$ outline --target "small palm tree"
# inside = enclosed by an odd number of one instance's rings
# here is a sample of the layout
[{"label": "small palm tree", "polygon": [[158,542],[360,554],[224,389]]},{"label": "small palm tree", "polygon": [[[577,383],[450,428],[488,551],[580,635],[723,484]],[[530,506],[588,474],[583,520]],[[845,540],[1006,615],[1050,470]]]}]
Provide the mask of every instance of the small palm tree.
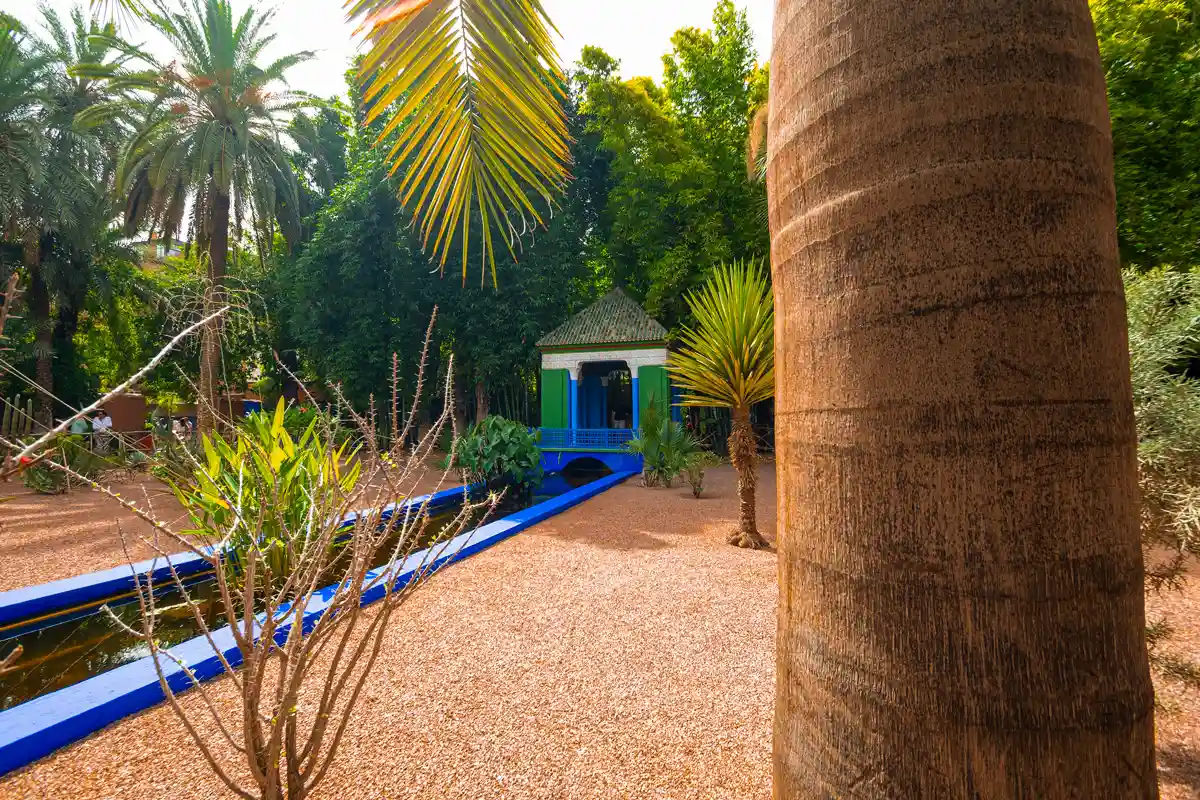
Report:
[{"label": "small palm tree", "polygon": [[[274,236],[275,224],[289,242],[298,237],[300,229],[298,190],[284,143],[291,113],[314,102],[304,93],[280,90],[288,70],[313,56],[307,51],[284,56],[262,67],[255,62],[274,37],[267,32],[274,12],[251,9],[236,17],[228,0],[190,0],[181,12],[170,9],[164,0],[152,0],[141,16],[175,48],[179,60],[163,65],[144,52],[136,52],[148,68],[119,77],[113,70],[88,70],[85,74],[108,75],[116,84],[148,90],[150,97],[137,102],[143,124],[124,154],[117,187],[126,198],[125,224],[128,235],[145,228],[158,229],[168,242],[181,231],[190,199],[193,216],[191,227],[200,251],[206,255],[209,286],[205,303],[211,308],[223,302],[231,221],[238,236],[248,221],[267,242]],[[220,320],[212,323],[202,332],[199,429],[208,433],[215,429],[216,388],[221,359]]]},{"label": "small palm tree", "polygon": [[683,329],[681,349],[669,356],[668,369],[674,381],[683,391],[682,406],[730,408],[732,415],[731,460],[737,472],[740,513],[739,529],[730,536],[730,544],[760,550],[768,545],[757,529],[755,503],[757,446],[750,422],[750,407],[774,395],[774,318],[773,297],[769,281],[758,261],[732,263],[719,268],[702,287],[688,295],[688,304],[697,326]]}]

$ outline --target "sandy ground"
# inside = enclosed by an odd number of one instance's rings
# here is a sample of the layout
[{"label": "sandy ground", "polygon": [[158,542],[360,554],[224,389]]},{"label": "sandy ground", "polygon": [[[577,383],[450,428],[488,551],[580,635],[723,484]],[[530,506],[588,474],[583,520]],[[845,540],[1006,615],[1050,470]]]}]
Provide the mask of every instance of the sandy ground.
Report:
[{"label": "sandy ground", "polygon": [[[85,487],[60,495],[41,495],[27,490],[17,481],[0,484],[0,573],[0,592],[64,578],[155,557],[155,550],[146,540],[153,540],[154,530],[150,524],[102,493]],[[136,475],[104,482],[108,488],[135,503],[175,530],[188,528],[186,514],[171,492],[161,483],[149,477]],[[419,476],[412,491],[417,494],[457,485],[457,480],[442,481],[440,471],[431,470]],[[161,546],[168,552],[179,552],[182,548],[175,543],[160,537]]]},{"label": "sandy ground", "polygon": [[[0,483],[0,497],[12,498],[0,504],[0,592],[121,565],[127,561],[122,545],[124,540],[134,561],[154,557],[154,550],[140,540],[153,534],[152,527],[109,497],[88,488],[80,488],[63,495],[41,495],[28,491],[18,482]],[[136,477],[110,484],[113,490],[146,508],[151,507],[157,518],[169,524],[176,524],[186,521],[182,509],[173,496],[159,483],[147,477]],[[174,553],[181,548],[174,546],[169,550]]]},{"label": "sandy ground", "polygon": [[[710,495],[697,503],[686,490],[644,490],[632,481],[440,574],[399,612],[342,751],[318,798],[770,798],[775,572],[774,554],[739,551],[722,543],[736,511],[732,474],[723,468],[710,476]],[[163,706],[122,722],[0,781],[0,798],[225,797],[170,711]],[[1164,688],[1160,693],[1167,710],[1159,713],[1160,769],[1165,799],[1200,798],[1200,696]],[[44,549],[63,545],[100,563],[114,552],[86,522],[101,512],[102,503],[76,520],[75,535],[37,533],[56,510],[22,498],[24,540]],[[1200,581],[1185,592],[1151,600],[1151,615],[1164,615],[1179,628],[1172,646],[1200,660]],[[774,473],[768,466],[760,480],[759,513],[764,532],[774,535]],[[1,579],[30,574],[30,563],[9,565],[0,557]],[[223,681],[213,688],[219,705],[232,708],[232,687]],[[7,503],[0,514],[7,524],[14,505]],[[90,545],[78,544],[85,528]]]}]

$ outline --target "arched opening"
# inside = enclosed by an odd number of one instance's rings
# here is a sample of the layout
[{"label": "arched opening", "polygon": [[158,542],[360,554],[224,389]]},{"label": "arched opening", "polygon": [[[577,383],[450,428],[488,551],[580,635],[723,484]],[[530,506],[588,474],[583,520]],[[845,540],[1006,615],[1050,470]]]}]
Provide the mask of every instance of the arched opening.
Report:
[{"label": "arched opening", "polygon": [[600,459],[588,456],[574,459],[565,465],[561,473],[562,477],[573,487],[581,486],[608,475],[612,474],[613,470]]}]

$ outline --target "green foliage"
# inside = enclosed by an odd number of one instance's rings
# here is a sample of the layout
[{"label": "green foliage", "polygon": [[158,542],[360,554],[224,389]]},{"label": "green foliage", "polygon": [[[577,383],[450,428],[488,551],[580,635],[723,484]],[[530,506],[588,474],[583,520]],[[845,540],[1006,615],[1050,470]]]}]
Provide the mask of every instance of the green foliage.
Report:
[{"label": "green foliage", "polygon": [[534,435],[521,423],[493,415],[473,425],[453,444],[453,464],[465,473],[469,482],[510,481],[520,486],[535,486],[542,480],[541,453]]},{"label": "green foliage", "polygon": [[41,494],[60,494],[66,492],[69,486],[67,474],[49,465],[49,461],[64,465],[85,478],[96,478],[112,463],[89,451],[83,436],[64,435],[59,437],[47,448],[52,451],[44,458],[21,472],[23,484],[31,490]]},{"label": "green foliage", "polygon": [[42,127],[38,112],[43,93],[45,62],[34,54],[28,32],[16,19],[6,14],[0,14],[0,141],[3,145],[0,149],[0,230],[9,229],[22,213],[39,185],[43,174]]},{"label": "green foliage", "polygon": [[699,285],[716,266],[738,254],[765,255],[768,247],[767,222],[759,210],[764,204],[765,186],[748,178],[743,157],[752,110],[765,99],[766,69],[757,65],[746,16],[724,0],[715,7],[712,30],[682,29],[672,38],[673,51],[664,58],[665,74],[661,88],[648,78],[620,79],[617,62],[599,48],[585,47],[575,79],[582,102],[587,133],[598,139],[600,159],[589,179],[594,181],[604,206],[594,234],[612,283],[626,288],[670,329],[689,318],[683,299],[687,291]]},{"label": "green foliage", "polygon": [[[1138,425],[1144,535],[1155,545],[1179,556],[1200,554],[1200,382],[1187,373],[1190,366],[1200,353],[1200,273],[1179,273],[1160,268],[1141,275],[1126,272],[1126,285],[1133,392]],[[1173,583],[1180,577],[1175,557],[1164,563],[1150,564],[1149,574],[1152,582]]]},{"label": "green foliage", "polygon": [[[294,439],[298,440],[302,438],[305,431],[312,427],[324,436],[331,438],[339,446],[353,439],[354,431],[344,425],[337,415],[316,405],[307,405],[287,404],[283,424],[286,432]],[[252,413],[247,419],[247,424],[258,416]]]},{"label": "green foliage", "polygon": [[[436,305],[439,314],[431,356],[431,373],[443,372],[446,355],[454,353],[457,388],[470,391],[478,382],[490,393],[509,387],[525,392],[533,384],[540,363],[535,341],[593,299],[595,282],[581,247],[594,216],[582,183],[573,184],[563,201],[563,210],[525,251],[521,260],[507,268],[497,289],[436,278],[410,230],[380,154],[360,135],[351,141],[349,175],[314,219],[314,237],[296,256],[283,259],[267,290],[285,338],[301,356],[308,377],[340,382],[350,401],[365,408],[371,395],[388,395],[393,353],[398,354],[401,395],[411,397],[427,324]],[[331,297],[330,286],[337,286],[336,300]]]},{"label": "green foliage", "polygon": [[330,499],[353,490],[362,470],[355,451],[333,445],[319,430],[316,419],[295,439],[285,429],[286,406],[280,401],[273,414],[261,412],[249,416],[237,430],[232,444],[220,438],[202,437],[202,467],[195,472],[193,485],[175,484],[175,492],[195,528],[190,532],[210,538],[226,536],[225,545],[241,569],[247,568],[246,558],[258,558],[257,568],[266,570],[268,584],[288,576],[297,559],[303,558],[310,532],[320,531],[323,521],[314,516],[328,513]]},{"label": "green foliage", "polygon": [[688,296],[688,304],[696,323],[695,327],[685,327],[680,337],[681,349],[669,355],[668,368],[676,384],[683,390],[682,405],[723,407],[748,410],[753,405],[774,395],[774,312],[772,291],[764,269],[757,262],[735,262],[717,270],[703,287]]},{"label": "green foliage", "polygon": [[663,412],[656,403],[642,410],[641,424],[634,439],[628,445],[629,451],[643,456],[643,484],[647,486],[664,485],[669,489],[677,477],[689,469],[701,450],[701,443],[690,431]]},{"label": "green foliage", "polygon": [[[1146,562],[1148,590],[1178,587],[1185,578],[1188,564],[1200,553],[1200,381],[1188,374],[1200,353],[1200,272],[1181,273],[1160,268],[1140,275],[1130,270],[1125,273],[1133,392],[1138,431],[1139,480],[1142,497],[1142,532]],[[1164,629],[1150,637],[1152,660],[1164,673],[1179,678],[1200,674],[1196,666],[1163,648],[1170,633]]]},{"label": "green foliage", "polygon": [[1118,208],[1118,234],[1123,263],[1141,268],[1168,263],[1197,264],[1196,246],[1200,238],[1200,140],[1200,30],[1195,3],[1188,0],[1090,0],[1105,69],[1112,123]]},{"label": "green foliage", "polygon": [[719,465],[721,461],[717,456],[708,451],[701,450],[693,454],[687,461],[685,472],[688,482],[695,498],[699,499],[703,491],[705,474],[708,468]]}]

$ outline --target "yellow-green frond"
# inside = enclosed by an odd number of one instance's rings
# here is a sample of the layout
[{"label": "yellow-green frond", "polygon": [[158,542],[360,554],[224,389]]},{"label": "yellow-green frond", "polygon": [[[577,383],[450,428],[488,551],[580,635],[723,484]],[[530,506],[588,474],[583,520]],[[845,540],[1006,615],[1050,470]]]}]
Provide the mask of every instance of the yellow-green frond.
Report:
[{"label": "yellow-green frond", "polygon": [[766,272],[757,261],[735,263],[719,267],[703,286],[690,294],[687,300],[697,325],[683,329],[680,349],[669,356],[668,369],[674,382],[682,391],[681,404],[686,406],[747,407],[772,397],[774,393],[774,315],[772,291]]},{"label": "yellow-green frond", "polygon": [[[387,119],[379,141],[395,139],[389,153],[393,173],[399,173],[400,198],[415,217],[423,244],[443,267],[456,245],[462,249],[464,282],[471,246],[481,248],[481,279],[489,269],[495,281],[494,241],[503,240],[514,257],[517,238],[534,225],[543,224],[543,215],[567,179],[569,140],[562,100],[562,77],[552,36],[553,26],[539,0],[348,0],[348,13],[369,36],[372,46],[361,67],[368,121]],[[482,226],[476,241],[469,235],[472,223]]]}]

